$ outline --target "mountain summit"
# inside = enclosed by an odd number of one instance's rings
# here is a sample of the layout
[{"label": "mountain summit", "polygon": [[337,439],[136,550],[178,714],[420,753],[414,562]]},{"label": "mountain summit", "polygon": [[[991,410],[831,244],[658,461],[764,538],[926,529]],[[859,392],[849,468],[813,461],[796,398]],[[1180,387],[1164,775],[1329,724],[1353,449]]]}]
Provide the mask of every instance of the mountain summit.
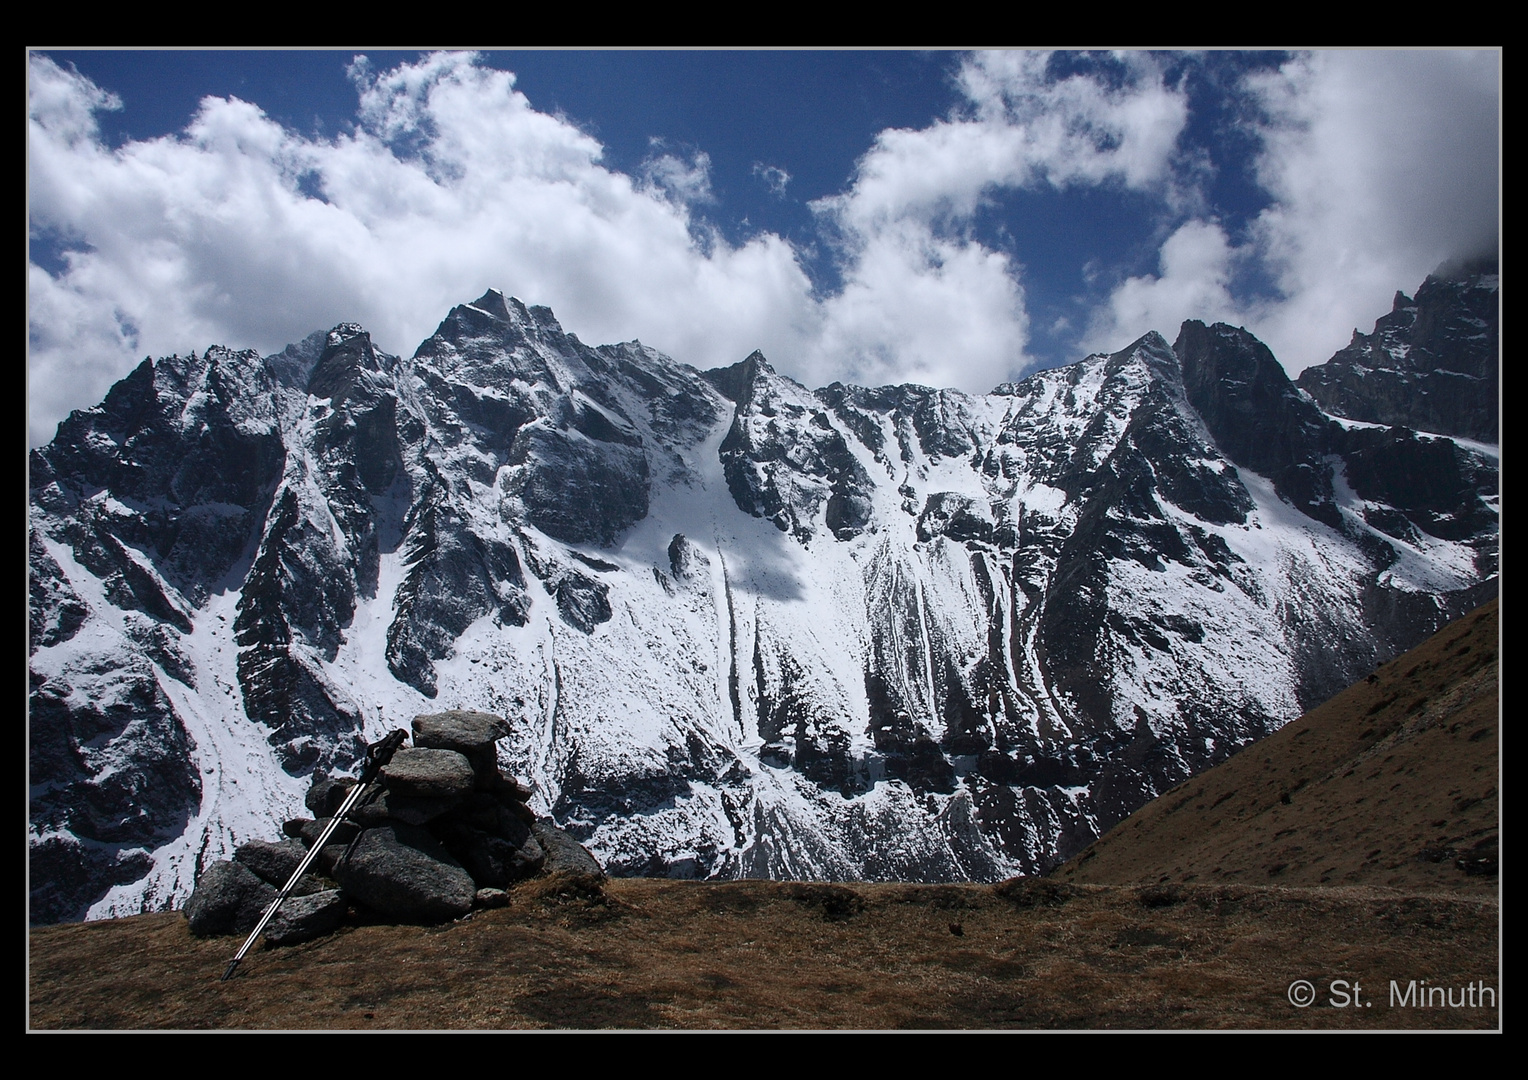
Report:
[{"label": "mountain summit", "polygon": [[704,374],[635,342],[591,348],[563,330],[550,311],[492,292],[454,309],[408,360],[377,352],[364,328],[346,323],[269,357],[223,349],[144,362],[95,408],[72,414],[30,462],[31,909],[34,922],[149,911],[183,902],[200,867],[294,815],[314,770],[346,770],[366,743],[418,714],[467,707],[507,717],[506,768],[533,786],[532,807],[580,837],[616,875],[985,881],[1049,870],[1152,797],[1297,716],[1495,592],[1497,460],[1489,447],[1327,416],[1246,330],[1187,322],[1172,346],[1160,335],[977,396],[916,386],[806,388],[774,371],[762,354]]}]

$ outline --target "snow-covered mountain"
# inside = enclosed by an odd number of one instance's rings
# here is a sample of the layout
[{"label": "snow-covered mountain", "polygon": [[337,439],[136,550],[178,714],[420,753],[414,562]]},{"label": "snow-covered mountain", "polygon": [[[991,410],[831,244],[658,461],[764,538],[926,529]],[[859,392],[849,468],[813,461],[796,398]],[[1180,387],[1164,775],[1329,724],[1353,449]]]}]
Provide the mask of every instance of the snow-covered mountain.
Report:
[{"label": "snow-covered mountain", "polygon": [[534,806],[574,832],[617,874],[919,880],[988,879],[1046,870],[1160,791],[1279,726],[1494,592],[1497,551],[1495,448],[1325,416],[1246,330],[1186,322],[1173,346],[1154,332],[1127,347],[976,396],[915,386],[810,390],[776,373],[761,354],[703,374],[636,342],[590,348],[562,330],[550,312],[492,293],[457,307],[409,360],[376,352],[362,327],[345,324],[268,358],[221,349],[145,362],[93,409],[74,413],[30,463],[31,884],[34,921],[130,913],[183,901],[198,867],[297,814],[312,771],[346,769],[364,743],[422,713],[463,706],[508,717],[504,766],[535,789]]},{"label": "snow-covered mountain", "polygon": [[1422,284],[1413,299],[1398,291],[1390,313],[1377,320],[1372,334],[1355,333],[1352,342],[1323,365],[1305,369],[1297,382],[1322,408],[1335,415],[1361,421],[1401,426],[1498,443],[1499,263],[1492,257],[1442,267]]}]

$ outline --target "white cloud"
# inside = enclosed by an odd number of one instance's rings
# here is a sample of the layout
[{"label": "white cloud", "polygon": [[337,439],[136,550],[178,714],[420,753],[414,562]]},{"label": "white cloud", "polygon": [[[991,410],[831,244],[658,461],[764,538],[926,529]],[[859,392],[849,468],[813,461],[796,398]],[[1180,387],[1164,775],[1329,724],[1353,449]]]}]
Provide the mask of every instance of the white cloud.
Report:
[{"label": "white cloud", "polygon": [[[711,186],[710,173],[711,163],[709,155],[702,151],[694,150],[685,157],[669,152],[658,153],[648,157],[641,165],[643,176],[648,186],[665,192],[671,199],[686,206],[692,207],[716,202]],[[662,140],[652,139],[654,150],[667,150]]]},{"label": "white cloud", "polygon": [[785,195],[787,186],[792,178],[790,173],[781,167],[755,162],[752,169],[754,175],[762,181],[774,197],[782,199]]},{"label": "white cloud", "polygon": [[821,329],[810,344],[809,363],[820,378],[870,385],[906,382],[984,392],[1022,367],[1029,322],[1009,257],[971,241],[937,237],[923,223],[906,221],[877,229],[862,238],[840,293],[823,301]]},{"label": "white cloud", "polygon": [[[1326,359],[1389,310],[1395,290],[1413,291],[1445,259],[1495,249],[1498,224],[1500,56],[1495,53],[1349,51],[1300,55],[1276,71],[1249,76],[1244,86],[1263,113],[1251,126],[1263,142],[1255,173],[1272,200],[1241,245],[1234,247],[1220,227],[1193,219],[1173,232],[1161,247],[1159,274],[1128,278],[1114,288],[1104,308],[1094,313],[1087,342],[1094,349],[1118,348],[1149,328],[1172,337],[1184,318],[1244,324],[1269,346],[1291,375]],[[1229,285],[1238,262],[1257,267],[1281,295],[1256,301],[1236,300]]]},{"label": "white cloud", "polygon": [[1228,288],[1236,255],[1218,223],[1195,220],[1183,224],[1169,236],[1160,249],[1159,275],[1131,277],[1114,289],[1105,307],[1095,313],[1083,346],[1092,351],[1113,351],[1153,329],[1172,340],[1184,319],[1239,322],[1243,316]]},{"label": "white cloud", "polygon": [[[658,146],[634,178],[604,167],[600,143],[564,120],[535,111],[507,72],[485,69],[467,54],[438,54],[380,73],[361,57],[349,69],[359,95],[357,131],[330,139],[298,136],[242,100],[207,98],[184,134],[107,148],[99,140],[92,113],[118,104],[111,96],[39,55],[31,59],[29,150],[32,229],[75,244],[60,273],[29,269],[29,427],[33,442],[44,441],[66,409],[91,404],[141,357],[222,344],[271,350],[344,319],[362,322],[384,349],[408,354],[451,306],[491,286],[553,308],[568,328],[595,342],[639,337],[698,367],[732,363],[756,346],[806,382],[918,380],[982,391],[1026,366],[1027,320],[1018,264],[972,237],[973,218],[994,188],[1111,183],[1141,189],[1164,186],[1185,107],[1149,59],[1125,57],[1112,84],[1090,76],[1050,77],[1045,55],[991,54],[967,58],[959,76],[968,101],[961,111],[920,131],[886,130],[862,159],[848,191],[815,207],[836,241],[843,286],[835,296],[815,296],[791,244],[771,233],[731,245],[693,213],[713,200],[707,154]],[[783,191],[788,173],[762,166],[761,178]]]},{"label": "white cloud", "polygon": [[1346,343],[1354,326],[1367,331],[1388,308],[1395,288],[1413,289],[1445,258],[1495,248],[1498,225],[1500,53],[1419,50],[1402,52],[1323,52],[1297,58],[1273,75],[1256,78],[1251,85],[1268,114],[1258,176],[1276,202],[1259,220],[1256,242],[1288,300],[1258,320],[1257,330],[1292,373],[1324,360]]},{"label": "white cloud", "polygon": [[995,190],[1111,184],[1167,194],[1177,139],[1188,117],[1184,95],[1167,85],[1150,57],[1124,56],[1119,84],[1112,88],[1096,75],[1052,76],[1047,53],[982,53],[966,59],[957,77],[970,108],[921,130],[892,129],[880,132],[846,193],[816,202],[813,209],[838,233],[844,289],[823,304],[824,328],[812,351],[813,369],[853,381],[913,380],[983,392],[1033,363],[1026,351],[1029,326],[1019,268],[1010,255],[987,247],[971,235],[974,219]]},{"label": "white cloud", "polygon": [[91,405],[142,357],[223,344],[271,351],[339,321],[358,320],[390,351],[409,354],[450,308],[491,286],[553,308],[568,328],[595,342],[639,336],[700,367],[735,362],[755,348],[798,356],[813,325],[809,283],[788,243],[770,234],[733,247],[708,234],[698,243],[688,207],[708,192],[705,156],[655,158],[644,184],[602,166],[600,144],[570,124],[532,109],[508,73],[481,68],[466,54],[442,54],[378,75],[362,62],[351,68],[360,92],[360,130],[328,141],[287,132],[245,101],[207,98],[183,135],[129,143],[114,152],[100,144],[91,114],[112,100],[89,82],[37,55],[31,60],[29,102],[30,219],[34,233],[66,237],[76,248],[59,274],[29,266],[29,434],[34,444],[47,440],[66,410]]},{"label": "white cloud", "polygon": [[1052,54],[1017,51],[978,54],[962,67],[958,80],[982,119],[1010,128],[1021,140],[1024,166],[1056,187],[1117,181],[1132,189],[1148,189],[1168,181],[1178,141],[1189,116],[1186,95],[1165,83],[1158,62],[1147,53],[1117,53],[1105,59],[1118,69],[1118,87],[1098,75],[1073,74],[1057,80],[1048,74]]},{"label": "white cloud", "polygon": [[[1183,317],[1241,322],[1264,338],[1292,371],[1322,360],[1387,309],[1394,288],[1413,288],[1441,259],[1491,242],[1497,229],[1499,53],[1323,53],[1299,58],[1242,86],[1263,111],[1251,129],[1264,140],[1257,176],[1274,201],[1250,230],[1231,234],[1200,206],[1204,151],[1184,145],[1189,96],[1149,54],[1067,59],[1065,77],[1047,54],[1004,52],[965,57],[955,77],[964,102],[923,129],[881,131],[842,193],[813,204],[843,285],[834,295],[816,295],[791,243],[769,232],[732,245],[699,215],[715,202],[706,152],[658,145],[633,177],[606,167],[600,142],[565,120],[536,111],[508,73],[482,67],[468,54],[439,54],[380,73],[362,58],[350,68],[359,95],[356,131],[331,138],[299,136],[241,100],[207,98],[184,133],[107,148],[94,117],[122,103],[85,79],[34,54],[29,72],[29,214],[34,237],[66,246],[62,268],[29,267],[29,438],[44,442],[67,409],[91,405],[142,357],[223,344],[269,351],[341,321],[361,321],[384,349],[409,354],[450,307],[491,287],[552,307],[568,328],[591,342],[640,338],[700,368],[734,362],[756,347],[802,381],[919,382],[983,391],[1031,364],[1021,256],[981,239],[983,214],[1003,191],[1104,188],[1141,194],[1164,215],[1157,272],[1124,279],[1097,312],[1076,317],[1094,347],[1115,349],[1149,328],[1172,336]],[[1258,270],[1284,293],[1278,306],[1237,303],[1233,270]],[[754,173],[780,195],[790,174],[761,163]]]}]

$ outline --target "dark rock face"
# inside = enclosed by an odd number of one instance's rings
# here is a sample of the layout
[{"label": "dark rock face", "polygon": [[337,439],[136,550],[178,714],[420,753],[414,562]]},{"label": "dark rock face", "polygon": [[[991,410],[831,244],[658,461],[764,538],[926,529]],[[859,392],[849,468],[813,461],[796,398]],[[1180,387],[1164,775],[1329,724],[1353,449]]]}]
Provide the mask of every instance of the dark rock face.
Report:
[{"label": "dark rock face", "polygon": [[955,493],[939,492],[929,496],[917,525],[917,536],[920,541],[928,542],[937,536],[947,536],[955,542],[977,541],[992,542],[994,528],[990,509],[967,496]]},{"label": "dark rock face", "polygon": [[1326,411],[1346,418],[1498,443],[1499,269],[1495,257],[1442,268],[1426,279],[1413,299],[1398,291],[1391,312],[1377,320],[1370,335],[1354,331],[1353,341],[1324,364],[1305,369],[1296,381]]},{"label": "dark rock face", "polygon": [[197,889],[186,904],[185,914],[193,934],[201,937],[251,932],[280,891],[263,881],[241,863],[223,861],[211,864],[200,876]]},{"label": "dark rock face", "polygon": [[1356,494],[1377,506],[1366,517],[1375,528],[1402,541],[1416,542],[1419,533],[1445,540],[1467,540],[1490,535],[1496,527],[1496,515],[1486,500],[1498,495],[1495,472],[1450,440],[1421,438],[1403,427],[1386,430],[1356,429],[1345,432],[1341,441],[1347,479]]},{"label": "dark rock face", "polygon": [[[346,323],[268,358],[220,349],[145,363],[30,458],[29,584],[32,918],[50,920],[163,906],[184,897],[200,852],[229,850],[254,814],[292,815],[279,772],[313,777],[309,820],[285,828],[310,844],[342,801],[366,732],[420,712],[414,754],[455,756],[455,786],[390,790],[371,797],[317,861],[327,873],[358,826],[413,837],[484,890],[556,862],[555,844],[527,829],[549,813],[618,874],[934,879],[1041,873],[1150,797],[1263,735],[1492,593],[1498,565],[1499,467],[1491,448],[1415,432],[1342,423],[1322,412],[1245,329],[1187,322],[1171,348],[1160,335],[976,396],[915,386],[809,390],[776,373],[761,355],[702,374],[635,342],[589,348],[547,312],[492,292],[454,309],[408,360],[378,352],[363,329]],[[1380,324],[1373,346],[1454,370],[1455,338],[1489,341],[1486,275],[1434,281]]]},{"label": "dark rock face", "polygon": [[1340,528],[1340,515],[1335,504],[1331,469],[1324,459],[1330,443],[1328,423],[1315,406],[1301,397],[1269,350],[1244,330],[1218,324],[1208,327],[1194,320],[1184,323],[1173,349],[1181,361],[1185,392],[1220,449],[1236,464],[1272,479],[1279,495],[1318,521]]},{"label": "dark rock face", "polygon": [[[149,865],[148,852],[183,831],[196,812],[201,796],[200,776],[192,764],[190,739],[172,704],[155,681],[151,665],[142,658],[121,652],[89,655],[44,679],[34,672],[30,705],[31,737],[29,764],[32,827],[45,837],[33,846],[31,918],[43,922],[79,919],[109,884],[124,884],[143,876]],[[86,687],[97,689],[84,703],[72,697]]]},{"label": "dark rock face", "polygon": [[[517,469],[504,489],[507,496],[520,502],[526,520],[552,538],[575,543],[609,544],[615,536],[647,515],[649,474],[646,459],[640,449],[585,436],[580,427],[572,426],[576,435],[548,426],[530,426],[520,429],[508,459]],[[613,425],[592,407],[587,415],[601,417],[601,426],[583,424],[602,435],[613,435]]]},{"label": "dark rock face", "polygon": [[334,869],[335,875],[347,894],[382,915],[402,921],[429,923],[457,918],[471,910],[477,887],[472,878],[433,835],[421,828],[402,824],[389,824],[365,830],[350,857]]},{"label": "dark rock face", "polygon": [[757,351],[739,365],[706,373],[707,379],[738,402],[733,422],[720,448],[724,474],[738,508],[754,517],[762,517],[801,540],[810,540],[819,510],[827,509],[824,523],[840,541],[858,535],[869,521],[871,481],[864,467],[849,450],[843,435],[827,421],[821,402],[798,384],[778,376]]}]

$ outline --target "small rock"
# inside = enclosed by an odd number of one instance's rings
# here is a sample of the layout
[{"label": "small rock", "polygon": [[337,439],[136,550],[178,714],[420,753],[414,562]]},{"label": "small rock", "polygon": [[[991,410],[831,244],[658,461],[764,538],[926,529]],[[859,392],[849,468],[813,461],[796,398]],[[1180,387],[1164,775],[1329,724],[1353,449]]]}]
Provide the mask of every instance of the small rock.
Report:
[{"label": "small rock", "polygon": [[474,901],[476,907],[483,908],[497,908],[507,906],[509,899],[509,895],[505,890],[496,888],[482,888],[477,891]]},{"label": "small rock", "polygon": [[590,852],[567,832],[555,826],[550,819],[539,819],[530,829],[546,856],[541,869],[547,874],[564,873],[579,876],[590,876],[600,879],[604,878],[603,869]]},{"label": "small rock", "polygon": [[263,936],[270,945],[293,945],[312,940],[332,932],[340,926],[348,910],[348,904],[341,891],[332,889],[301,896],[289,896],[266,926]]}]

